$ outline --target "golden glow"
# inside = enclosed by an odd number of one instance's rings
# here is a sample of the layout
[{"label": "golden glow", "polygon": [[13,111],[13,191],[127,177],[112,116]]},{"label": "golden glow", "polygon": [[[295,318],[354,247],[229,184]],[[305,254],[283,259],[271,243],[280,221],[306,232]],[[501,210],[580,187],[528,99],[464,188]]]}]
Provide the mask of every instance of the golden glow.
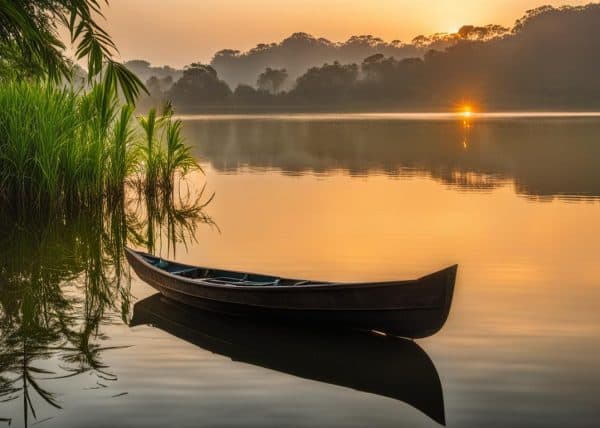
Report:
[{"label": "golden glow", "polygon": [[[466,164],[456,163],[456,172],[441,175],[431,166],[446,165],[460,157],[456,150],[439,164],[435,163],[440,153],[424,154],[420,165],[429,165],[429,172],[421,171],[406,177],[389,177],[378,171],[355,178],[342,169],[323,174],[308,172],[291,176],[271,170],[282,164],[273,159],[268,171],[249,168],[236,174],[227,169],[217,170],[207,163],[203,164],[206,175],[191,176],[198,189],[207,184],[208,193],[216,192],[217,196],[207,208],[221,230],[200,226],[188,252],[181,243],[176,258],[185,262],[305,278],[328,279],[334,281],[370,281],[417,277],[452,263],[460,264],[454,299],[449,320],[440,334],[422,341],[432,353],[442,354],[446,347],[459,356],[467,355],[461,375],[472,375],[472,360],[491,362],[484,367],[492,374],[506,366],[504,360],[494,365],[499,342],[524,345],[511,354],[514,346],[507,346],[501,358],[510,358],[525,367],[544,368],[549,350],[560,347],[584,356],[591,349],[583,346],[593,342],[593,351],[597,350],[596,338],[600,332],[600,312],[596,309],[600,296],[600,262],[600,239],[580,239],[600,236],[599,203],[577,203],[555,199],[540,203],[525,196],[527,177],[499,179],[497,175],[473,174],[478,168],[468,159]],[[475,125],[481,131],[470,140],[473,147],[488,143],[484,166],[492,159],[518,165],[522,151],[511,152],[511,136],[503,129],[483,122]],[[304,150],[301,141],[290,147],[289,156],[302,156],[292,165],[320,167],[325,155]],[[224,165],[244,164],[248,153],[263,161],[265,152],[252,147],[252,151],[237,158],[235,149],[225,152]],[[219,133],[207,123],[199,128],[212,130],[207,136],[222,135],[223,140],[239,138],[245,151],[250,149],[243,132]],[[179,358],[192,350],[192,345],[170,338],[168,351]],[[450,186],[449,182],[464,183],[487,190],[472,191]],[[151,288],[136,281],[139,290],[134,294],[155,293]],[[292,131],[282,134],[283,125],[273,128],[276,136],[294,137]],[[544,182],[536,179],[535,183],[549,185],[548,192],[555,190],[554,181]],[[461,109],[458,105],[454,110],[459,118],[454,125],[461,127]],[[565,283],[572,282],[573,272],[577,272],[576,286],[566,288]],[[254,129],[263,140],[266,131],[257,125]],[[307,125],[298,129],[315,138]],[[116,358],[128,358],[130,353],[115,353]],[[190,144],[202,144],[201,140],[189,137]],[[140,346],[151,349],[146,339]],[[138,364],[150,364],[149,359],[142,359]],[[541,354],[541,361],[530,359]],[[168,336],[161,334],[161,344]],[[194,124],[186,121],[188,130]],[[391,131],[387,138],[396,138]]]},{"label": "golden glow", "polygon": [[290,0],[285,2],[272,0],[172,0],[114,0],[104,10],[107,20],[107,28],[117,44],[123,60],[143,58],[157,65],[168,64],[175,66],[183,66],[195,60],[208,62],[216,51],[226,48],[246,50],[260,43],[278,42],[298,30],[335,41],[345,41],[352,35],[372,34],[388,41],[398,39],[406,42],[418,35],[454,30],[465,24],[481,25],[491,23],[510,26],[528,10],[543,4],[558,6],[565,4],[587,4],[590,0],[463,0],[436,0],[433,8],[430,3],[411,0],[379,0],[368,2],[357,0]]},{"label": "golden glow", "polygon": [[464,135],[463,144],[463,149],[468,149],[469,145],[469,141],[470,137],[469,137],[471,126],[471,118],[473,114],[471,105],[464,105],[461,110],[461,114],[463,118],[462,123]]},{"label": "golden glow", "polygon": [[[401,182],[384,176],[353,178],[342,172],[323,178],[310,175],[289,177],[279,173],[259,174],[249,172],[232,175],[216,171],[209,165],[204,165],[206,177],[198,175],[198,184],[207,183],[218,195],[206,211],[218,222],[221,233],[207,227],[198,229],[197,242],[177,255],[183,261],[197,264],[200,259],[207,265],[292,276],[334,280],[382,280],[423,275],[433,268],[459,261],[464,271],[474,276],[483,260],[511,268],[492,271],[501,293],[506,292],[506,277],[522,273],[528,286],[544,285],[553,269],[581,269],[591,285],[597,283],[600,267],[594,260],[600,249],[600,239],[581,244],[581,233],[598,237],[600,222],[595,221],[599,207],[595,204],[576,204],[561,202],[534,204],[515,194],[514,183],[507,182],[490,193],[468,192],[449,192],[446,186],[429,177],[419,177]],[[490,178],[472,174],[462,177],[472,182],[484,182]],[[557,239],[569,252],[562,253],[550,243]],[[481,293],[494,293],[486,284]],[[369,216],[363,215],[364,207],[369,207]],[[558,257],[566,263],[555,264]],[[440,214],[439,206],[444,206],[444,212]],[[306,206],[314,207],[307,214]],[[533,218],[537,227],[530,227]],[[410,260],[402,264],[397,260]]]}]

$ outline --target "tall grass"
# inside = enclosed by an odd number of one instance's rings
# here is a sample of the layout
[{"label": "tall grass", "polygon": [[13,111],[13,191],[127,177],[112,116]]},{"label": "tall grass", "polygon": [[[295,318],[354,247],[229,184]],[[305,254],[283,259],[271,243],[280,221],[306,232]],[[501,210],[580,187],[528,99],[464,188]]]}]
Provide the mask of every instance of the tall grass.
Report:
[{"label": "tall grass", "polygon": [[139,122],[144,132],[144,143],[141,147],[141,152],[144,165],[144,178],[146,190],[150,193],[155,193],[158,183],[158,179],[163,157],[161,147],[157,142],[158,121],[157,116],[156,109],[152,108],[146,117],[140,117]]},{"label": "tall grass", "polygon": [[78,113],[78,99],[73,93],[46,86],[4,82],[0,87],[0,191],[4,197],[12,197],[19,205],[28,202],[40,203],[45,196],[57,195],[66,183],[80,180],[81,168],[72,160],[80,149],[75,143],[78,131],[82,125],[81,117]]},{"label": "tall grass", "polygon": [[174,120],[170,117],[166,124],[165,135],[166,151],[166,155],[161,167],[161,183],[163,188],[171,192],[178,172],[184,175],[190,170],[195,169],[201,170],[199,165],[191,154],[191,147],[185,144],[182,134],[182,129],[183,123],[179,120]]},{"label": "tall grass", "polygon": [[172,119],[173,111],[170,105],[166,105],[161,115],[157,115],[156,109],[151,109],[146,117],[140,117],[139,122],[144,132],[144,143],[141,149],[141,157],[144,167],[143,181],[146,192],[151,195],[161,191],[168,194],[172,192],[177,173],[184,175],[191,170],[195,169],[202,170],[191,153],[191,147],[185,144],[182,133],[182,121]]},{"label": "tall grass", "polygon": [[173,121],[170,109],[160,117],[153,111],[135,121],[133,106],[121,104],[114,86],[95,85],[88,93],[77,93],[70,89],[60,88],[47,83],[4,81],[0,87],[0,199],[22,209],[52,207],[64,205],[89,206],[104,198],[123,194],[126,184],[136,178],[136,182],[151,193],[172,191],[177,172],[184,174],[191,168],[199,168],[181,137],[181,122]]},{"label": "tall grass", "polygon": [[111,194],[115,194],[122,195],[124,184],[129,176],[134,172],[139,158],[135,146],[135,132],[132,119],[134,109],[131,105],[126,105],[121,108],[119,117],[116,120],[113,128],[112,139],[108,153],[108,165],[109,169],[106,183],[107,191]]}]

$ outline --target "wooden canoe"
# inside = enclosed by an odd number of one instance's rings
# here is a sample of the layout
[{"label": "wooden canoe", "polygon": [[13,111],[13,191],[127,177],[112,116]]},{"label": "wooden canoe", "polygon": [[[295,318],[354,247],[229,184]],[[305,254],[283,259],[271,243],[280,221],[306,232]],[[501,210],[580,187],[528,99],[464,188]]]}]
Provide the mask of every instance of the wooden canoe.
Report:
[{"label": "wooden canoe", "polygon": [[244,319],[206,311],[199,311],[156,294],[135,303],[130,326],[151,325],[210,352],[238,361],[303,378],[335,385],[399,400],[419,410],[440,424],[445,425],[445,414],[442,385],[435,366],[425,351],[413,341],[405,339],[346,329],[315,327],[300,327],[283,323],[266,322],[262,320]]},{"label": "wooden canoe", "polygon": [[130,264],[141,279],[159,291],[166,297],[197,308],[241,316],[258,317],[324,325],[335,324],[359,329],[380,331],[390,335],[413,338],[420,338],[432,335],[441,329],[449,314],[457,271],[456,265],[415,280],[362,283],[337,283],[301,280],[249,273],[193,266],[164,260],[152,255],[126,248],[126,255]]}]

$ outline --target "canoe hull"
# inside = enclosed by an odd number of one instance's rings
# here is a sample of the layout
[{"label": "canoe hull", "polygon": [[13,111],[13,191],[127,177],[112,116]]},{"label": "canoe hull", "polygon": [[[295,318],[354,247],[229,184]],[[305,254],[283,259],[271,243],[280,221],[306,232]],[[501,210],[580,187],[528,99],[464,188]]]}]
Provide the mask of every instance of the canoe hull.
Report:
[{"label": "canoe hull", "polygon": [[165,273],[144,261],[142,254],[127,249],[127,258],[138,276],[169,299],[201,309],[237,316],[283,320],[291,322],[337,324],[359,329],[380,331],[390,335],[413,338],[428,337],[440,330],[446,321],[450,310],[457,270],[455,266],[414,281],[352,284],[330,284],[319,286],[263,287],[215,286]]}]

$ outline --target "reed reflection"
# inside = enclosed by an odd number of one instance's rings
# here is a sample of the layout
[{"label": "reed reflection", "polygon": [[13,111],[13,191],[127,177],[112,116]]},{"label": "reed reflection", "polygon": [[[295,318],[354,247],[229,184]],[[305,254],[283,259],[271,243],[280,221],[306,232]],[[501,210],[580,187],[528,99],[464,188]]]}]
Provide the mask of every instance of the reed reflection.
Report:
[{"label": "reed reflection", "polygon": [[218,229],[217,225],[210,216],[206,215],[205,208],[213,201],[214,193],[208,196],[205,185],[197,192],[193,193],[187,189],[182,193],[181,189],[163,194],[148,194],[138,189],[136,197],[131,199],[128,208],[128,229],[130,233],[130,241],[132,245],[144,248],[151,254],[156,254],[166,257],[175,257],[177,245],[181,244],[185,249],[191,240],[195,242],[199,225],[206,225]]},{"label": "reed reflection", "polygon": [[445,415],[442,386],[435,366],[424,350],[413,341],[363,332],[312,327],[308,328],[243,319],[193,309],[166,299],[158,293],[135,304],[130,326],[149,324],[208,351],[229,357],[234,361],[238,361],[312,380],[328,383],[400,400],[421,411],[440,424],[445,425]]},{"label": "reed reflection", "polygon": [[198,142],[196,153],[218,170],[234,173],[246,169],[252,171],[279,170],[286,174],[298,175],[310,173],[328,175],[341,171],[358,176],[382,174],[398,178],[426,176],[460,190],[488,190],[511,183],[516,194],[537,198],[600,199],[600,171],[597,167],[600,156],[600,147],[596,144],[600,129],[600,120],[589,118],[528,118],[510,117],[483,119],[473,116],[451,120],[396,120],[378,119],[342,120],[330,119],[298,120],[282,118],[230,119],[213,120],[209,118],[186,121],[187,140],[192,144]]},{"label": "reed reflection", "polygon": [[[202,211],[206,203],[198,199],[177,201],[171,196],[150,202],[134,198],[111,200],[102,206],[77,212],[65,211],[43,219],[36,215],[0,209],[0,338],[0,403],[9,403],[21,400],[23,424],[27,426],[32,418],[39,421],[37,409],[42,402],[58,410],[64,405],[54,391],[53,383],[63,379],[88,375],[93,385],[89,389],[109,388],[119,378],[103,360],[104,352],[124,348],[109,345],[110,337],[104,333],[104,327],[112,323],[129,321],[131,309],[130,274],[124,258],[123,249],[128,242],[134,244],[142,242],[151,247],[156,245],[157,237],[166,236],[173,242],[188,241],[199,223],[213,223]],[[0,417],[0,421],[12,423],[16,415]],[[133,208],[142,205],[147,208],[142,212]]]}]

